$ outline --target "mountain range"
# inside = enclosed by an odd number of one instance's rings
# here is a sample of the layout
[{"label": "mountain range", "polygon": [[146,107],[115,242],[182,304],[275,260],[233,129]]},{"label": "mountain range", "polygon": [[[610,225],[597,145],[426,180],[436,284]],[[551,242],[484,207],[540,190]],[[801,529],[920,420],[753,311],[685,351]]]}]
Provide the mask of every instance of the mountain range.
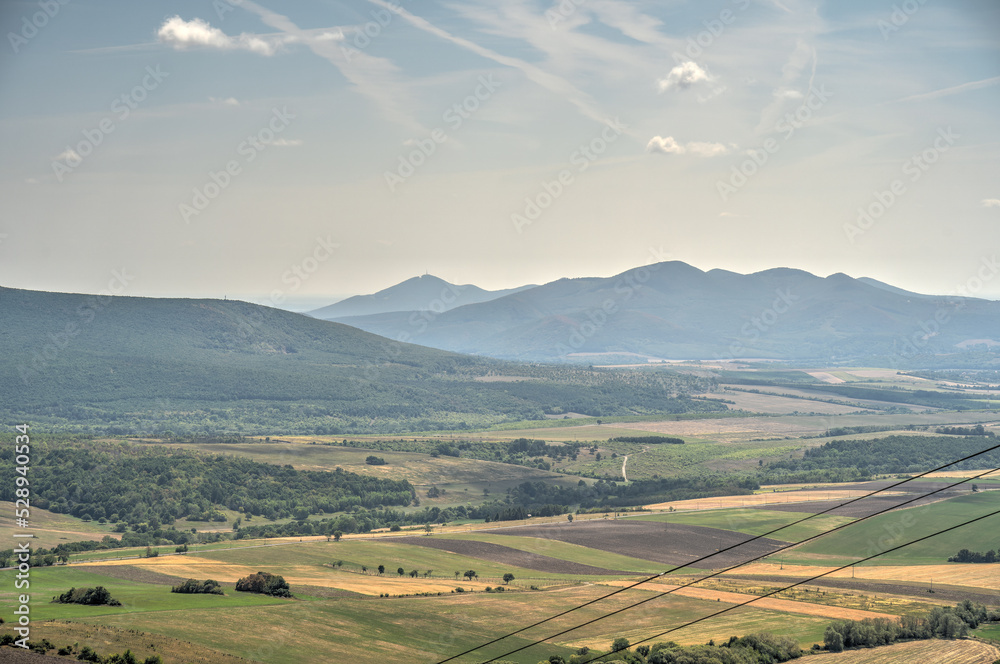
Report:
[{"label": "mountain range", "polygon": [[425,311],[440,313],[460,306],[488,301],[534,287],[530,285],[505,290],[489,291],[473,285],[455,285],[428,273],[405,281],[370,295],[354,296],[307,313],[314,317],[327,320],[357,316],[373,315],[391,312]]},{"label": "mountain range", "polygon": [[350,434],[481,427],[505,421],[540,419],[550,412],[582,412],[600,415],[718,409],[718,404],[677,397],[705,390],[699,379],[680,376],[638,379],[571,367],[540,367],[460,354],[389,340],[346,325],[236,300],[157,298],[43,292],[0,287],[0,420],[38,424],[44,430],[72,429],[117,434],[166,433],[198,435],[214,432]]},{"label": "mountain range", "polygon": [[[427,300],[408,296],[414,279],[392,288],[395,311],[384,310],[363,315],[328,315],[330,307],[313,313],[385,337],[456,352],[525,361],[594,361],[595,356],[621,359],[638,356],[640,360],[768,358],[789,360],[844,361],[868,357],[893,366],[932,356],[1000,346],[1000,303],[983,299],[924,295],[903,290],[876,280],[837,273],[823,278],[798,269],[778,268],[746,275],[715,268],[706,272],[677,260],[635,268],[611,277],[561,279],[542,285],[522,288],[484,301],[466,303],[439,310],[425,306]],[[447,282],[434,279],[435,292],[449,288]]]}]

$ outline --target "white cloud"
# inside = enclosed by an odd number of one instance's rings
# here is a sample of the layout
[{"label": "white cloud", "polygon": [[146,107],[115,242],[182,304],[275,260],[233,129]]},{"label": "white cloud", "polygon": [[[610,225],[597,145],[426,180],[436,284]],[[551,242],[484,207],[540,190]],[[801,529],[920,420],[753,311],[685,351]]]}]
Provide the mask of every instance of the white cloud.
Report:
[{"label": "white cloud", "polygon": [[686,89],[699,82],[712,80],[709,74],[696,63],[692,61],[688,61],[674,67],[665,78],[658,81],[658,86],[661,93],[673,88],[677,88]]},{"label": "white cloud", "polygon": [[995,207],[1000,208],[1000,199],[994,198],[987,199],[983,199],[981,202],[982,206],[987,208],[991,208]]},{"label": "white cloud", "polygon": [[690,154],[702,157],[711,157],[731,153],[736,146],[727,146],[721,143],[699,142],[689,142],[683,145],[679,144],[672,136],[663,137],[655,135],[647,144],[646,148],[647,152],[656,152],[666,154]]},{"label": "white cloud", "polygon": [[223,98],[209,97],[209,101],[214,104],[219,104],[236,107],[240,106],[240,101],[233,97]]},{"label": "white cloud", "polygon": [[270,56],[276,53],[276,45],[256,35],[243,33],[235,37],[230,37],[204,20],[196,18],[188,22],[176,15],[165,21],[157,33],[158,40],[171,45],[178,50],[194,46],[202,46],[226,50],[247,50],[261,55]]},{"label": "white cloud", "polygon": [[302,145],[303,141],[299,139],[288,139],[280,138],[270,142],[269,145],[281,147],[293,147]]},{"label": "white cloud", "polygon": [[708,157],[717,156],[727,154],[732,151],[732,148],[720,143],[696,142],[690,142],[685,145],[688,152],[699,156]]},{"label": "white cloud", "polygon": [[649,152],[657,152],[669,154],[683,154],[685,150],[683,146],[679,145],[672,136],[663,137],[655,136],[647,143],[646,150]]},{"label": "white cloud", "polygon": [[67,148],[66,150],[59,154],[54,157],[55,160],[62,160],[73,163],[82,161],[82,157],[74,150],[71,148]]}]

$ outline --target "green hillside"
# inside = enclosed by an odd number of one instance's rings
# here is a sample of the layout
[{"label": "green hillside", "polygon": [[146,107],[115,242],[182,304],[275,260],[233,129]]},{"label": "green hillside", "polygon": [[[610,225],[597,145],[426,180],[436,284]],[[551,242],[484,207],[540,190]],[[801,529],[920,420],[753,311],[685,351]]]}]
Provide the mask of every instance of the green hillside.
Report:
[{"label": "green hillside", "polygon": [[[241,432],[246,433],[392,433],[415,430],[468,428],[515,420],[543,418],[545,412],[573,411],[595,416],[724,409],[721,405],[675,397],[706,386],[693,378],[667,373],[644,377],[605,371],[532,367],[466,356],[393,341],[350,327],[240,301],[136,298],[49,293],[0,288],[0,357],[0,412],[5,420],[44,423],[47,429],[89,430],[116,434]],[[518,376],[525,380],[480,381],[487,374]]]}]

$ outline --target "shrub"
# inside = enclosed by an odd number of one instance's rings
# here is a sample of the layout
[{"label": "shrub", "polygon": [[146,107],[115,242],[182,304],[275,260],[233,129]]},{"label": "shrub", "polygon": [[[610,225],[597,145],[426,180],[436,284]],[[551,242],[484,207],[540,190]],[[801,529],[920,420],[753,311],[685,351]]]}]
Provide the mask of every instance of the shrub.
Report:
[{"label": "shrub", "polygon": [[171,592],[177,593],[200,594],[213,594],[222,595],[224,594],[218,582],[210,579],[202,581],[193,579],[189,579],[178,586],[171,587]]},{"label": "shrub", "polygon": [[68,591],[56,597],[53,597],[52,603],[74,603],[88,605],[98,605],[121,606],[121,602],[112,598],[108,590],[102,586],[98,586],[94,588],[72,588]]},{"label": "shrub", "polygon": [[259,572],[257,573],[240,579],[236,585],[236,590],[243,592],[251,592],[269,595],[279,597],[291,597],[290,588],[281,575],[275,575],[265,572]]}]

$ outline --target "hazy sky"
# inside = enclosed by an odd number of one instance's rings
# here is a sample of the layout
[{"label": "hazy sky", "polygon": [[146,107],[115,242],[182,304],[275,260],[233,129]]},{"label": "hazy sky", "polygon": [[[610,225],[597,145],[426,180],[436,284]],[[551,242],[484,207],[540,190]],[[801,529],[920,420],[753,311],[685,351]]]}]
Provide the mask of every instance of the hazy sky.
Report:
[{"label": "hazy sky", "polygon": [[197,0],[0,2],[0,286],[96,293],[113,284],[125,294],[304,299],[372,292],[426,271],[453,282],[501,288],[571,276],[607,276],[656,260],[682,260],[698,267],[750,272],[780,266],[874,277],[912,290],[1000,298],[1000,5],[994,1],[727,0],[718,2],[592,0],[370,1]]}]

